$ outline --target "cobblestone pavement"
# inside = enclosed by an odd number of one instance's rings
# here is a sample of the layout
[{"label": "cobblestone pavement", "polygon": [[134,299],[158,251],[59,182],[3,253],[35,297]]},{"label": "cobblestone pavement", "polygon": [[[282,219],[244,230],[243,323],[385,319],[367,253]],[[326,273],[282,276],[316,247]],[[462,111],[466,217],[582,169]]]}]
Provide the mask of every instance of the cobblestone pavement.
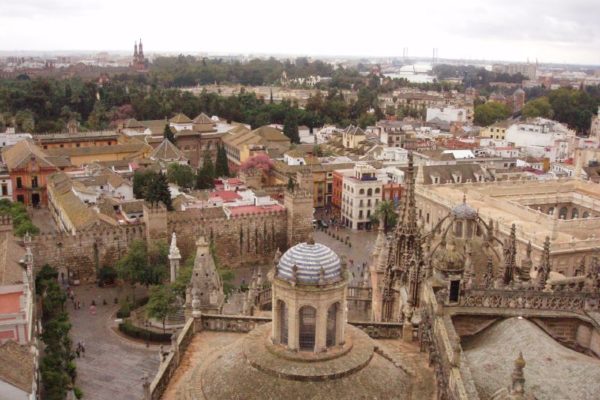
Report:
[{"label": "cobblestone pavement", "polygon": [[[76,359],[77,369],[77,385],[83,390],[85,400],[138,400],[142,398],[142,377],[147,374],[152,378],[156,372],[159,364],[158,351],[158,346],[147,347],[143,344],[130,341],[118,335],[112,328],[117,326],[112,317],[119,306],[114,304],[114,297],[122,297],[131,292],[127,289],[113,288],[100,288],[90,285],[73,288],[76,299],[83,303],[81,309],[75,311],[71,300],[67,303],[72,324],[71,337],[75,347],[78,342],[84,341],[85,345],[85,356]],[[97,305],[96,315],[91,315],[89,308],[92,298]],[[107,301],[108,305],[103,305],[103,298]]]}]

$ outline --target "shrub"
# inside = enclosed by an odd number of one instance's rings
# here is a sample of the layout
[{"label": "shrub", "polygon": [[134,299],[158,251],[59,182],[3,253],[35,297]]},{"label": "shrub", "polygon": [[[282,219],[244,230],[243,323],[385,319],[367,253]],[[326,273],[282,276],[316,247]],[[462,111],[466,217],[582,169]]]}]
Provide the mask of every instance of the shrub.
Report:
[{"label": "shrub", "polygon": [[167,343],[171,341],[171,333],[161,333],[155,332],[148,330],[132,325],[128,320],[124,322],[119,324],[119,330],[128,336],[133,338],[156,342],[165,342]]},{"label": "shrub", "polygon": [[107,266],[103,266],[98,272],[98,284],[99,286],[112,285],[115,281],[117,274],[116,270],[114,268]]},{"label": "shrub", "polygon": [[73,389],[74,394],[76,398],[78,400],[83,398],[83,394],[82,390],[78,387],[75,386]]}]

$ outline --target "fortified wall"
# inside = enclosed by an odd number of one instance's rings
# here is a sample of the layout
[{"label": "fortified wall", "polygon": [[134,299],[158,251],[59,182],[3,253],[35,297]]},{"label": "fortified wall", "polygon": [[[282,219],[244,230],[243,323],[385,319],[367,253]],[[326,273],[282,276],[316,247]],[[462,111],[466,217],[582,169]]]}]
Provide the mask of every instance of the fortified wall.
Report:
[{"label": "fortified wall", "polygon": [[286,210],[243,214],[228,218],[222,209],[207,209],[167,212],[164,206],[153,206],[144,205],[144,221],[136,225],[95,228],[79,232],[75,235],[64,233],[43,233],[34,237],[32,243],[35,267],[38,268],[47,263],[56,267],[60,271],[85,281],[94,281],[97,270],[105,266],[114,266],[117,260],[125,254],[133,240],[145,240],[149,243],[162,240],[169,241],[172,232],[176,233],[180,250],[184,259],[194,251],[197,238],[202,235],[213,241],[218,259],[222,265],[234,268],[271,263],[277,248],[283,251],[292,245],[306,240],[312,231],[312,199],[308,200],[305,192],[299,191],[285,193]]}]

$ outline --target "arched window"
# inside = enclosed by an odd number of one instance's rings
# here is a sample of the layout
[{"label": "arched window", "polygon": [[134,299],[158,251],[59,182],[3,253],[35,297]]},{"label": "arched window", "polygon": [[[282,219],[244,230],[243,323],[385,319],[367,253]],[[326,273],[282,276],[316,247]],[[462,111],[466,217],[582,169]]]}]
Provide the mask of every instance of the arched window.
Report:
[{"label": "arched window", "polygon": [[579,209],[574,208],[572,211],[571,218],[574,219],[575,219],[579,217],[578,210]]},{"label": "arched window", "polygon": [[299,311],[300,322],[299,327],[299,344],[300,350],[307,350],[314,351],[315,342],[316,320],[316,309],[310,306],[303,306]]},{"label": "arched window", "polygon": [[281,300],[278,300],[279,321],[279,325],[280,335],[279,343],[283,345],[288,345],[288,312],[286,303]]},{"label": "arched window", "polygon": [[552,215],[554,212],[554,207],[550,207],[548,210],[548,215]]},{"label": "arched window", "polygon": [[582,215],[583,218],[589,218],[590,216],[589,212],[588,211],[584,211]]},{"label": "arched window", "polygon": [[336,345],[337,320],[338,317],[339,305],[337,302],[329,307],[327,315],[326,340],[326,346],[329,347]]},{"label": "arched window", "polygon": [[367,196],[372,196],[372,190],[370,187],[367,191]]},{"label": "arched window", "polygon": [[364,195],[365,192],[364,189],[360,189],[359,192],[360,195]]},{"label": "arched window", "polygon": [[565,219],[567,218],[567,214],[568,212],[567,207],[562,207],[559,212],[559,219]]},{"label": "arched window", "polygon": [[376,188],[375,191],[376,194],[379,194],[380,193],[380,189],[378,188]]}]

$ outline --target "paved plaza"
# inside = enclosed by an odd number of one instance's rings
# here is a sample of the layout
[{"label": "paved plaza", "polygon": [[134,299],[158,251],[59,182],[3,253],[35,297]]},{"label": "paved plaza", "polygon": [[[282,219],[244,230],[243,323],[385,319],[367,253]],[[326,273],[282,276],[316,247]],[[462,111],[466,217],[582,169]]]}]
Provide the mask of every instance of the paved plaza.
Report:
[{"label": "paved plaza", "polygon": [[[81,388],[86,400],[139,400],[143,396],[142,383],[142,376],[147,375],[153,377],[158,369],[159,361],[158,354],[159,346],[151,346],[147,348],[144,344],[130,341],[120,336],[113,330],[117,325],[112,318],[118,307],[114,302],[114,297],[122,297],[131,292],[127,289],[119,288],[98,288],[92,284],[74,288],[76,300],[82,301],[83,305],[80,310],[75,310],[70,300],[67,304],[72,324],[71,336],[74,346],[82,340],[85,344],[85,356],[76,359],[77,369],[77,386]],[[90,314],[89,307],[93,299],[97,305],[96,315]],[[102,305],[105,298],[108,304]]]}]

